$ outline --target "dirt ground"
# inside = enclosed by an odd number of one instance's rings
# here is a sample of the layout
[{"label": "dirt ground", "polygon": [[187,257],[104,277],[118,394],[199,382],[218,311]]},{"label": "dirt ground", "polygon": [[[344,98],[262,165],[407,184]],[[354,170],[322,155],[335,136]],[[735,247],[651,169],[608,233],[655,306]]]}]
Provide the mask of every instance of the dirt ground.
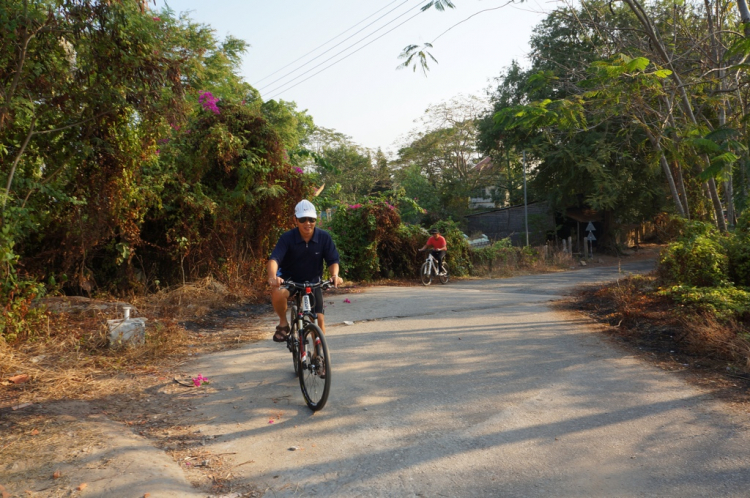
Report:
[{"label": "dirt ground", "polygon": [[[195,488],[216,496],[248,497],[263,496],[263,490],[233,482],[233,470],[222,455],[211,454],[204,446],[211,435],[203,434],[195,427],[204,421],[195,419],[189,425],[190,402],[207,395],[212,388],[209,380],[196,388],[193,380],[201,373],[189,371],[185,366],[186,360],[215,351],[238,347],[246,342],[267,339],[271,329],[256,320],[272,312],[270,305],[233,304],[177,317],[158,316],[160,320],[172,319],[185,334],[184,339],[173,352],[154,361],[125,365],[114,373],[106,374],[100,371],[70,379],[70,383],[97,386],[89,391],[77,389],[72,397],[41,394],[32,388],[33,383],[16,384],[0,378],[0,498],[83,496],[88,483],[71,481],[69,476],[74,468],[89,464],[92,477],[107,471],[108,461],[105,452],[112,434],[92,427],[103,424],[89,424],[93,420],[110,423],[114,431],[124,426],[177,461]],[[668,339],[675,336],[664,323],[641,322],[639,326],[659,329],[659,334],[637,334],[611,323],[611,305],[597,300],[592,289],[584,289],[573,298],[557,305],[561,311],[584,313],[601,324],[603,333],[614,342],[664,369],[677,372],[689,381],[710,389],[717,397],[746,411],[750,408],[750,379],[734,374],[719,364],[681,352],[680,345]],[[644,246],[622,257],[596,256],[583,265],[576,261],[565,270],[573,271],[592,266],[618,265],[622,262],[657,258],[661,246]],[[352,287],[338,292],[361,292],[362,287]]]}]

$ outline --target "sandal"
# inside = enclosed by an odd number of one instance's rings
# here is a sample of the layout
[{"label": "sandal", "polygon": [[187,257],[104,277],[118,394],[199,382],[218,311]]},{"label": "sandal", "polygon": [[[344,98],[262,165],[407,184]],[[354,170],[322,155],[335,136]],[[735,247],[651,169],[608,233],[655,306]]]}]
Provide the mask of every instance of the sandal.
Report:
[{"label": "sandal", "polygon": [[318,375],[321,379],[325,379],[326,378],[326,374],[325,365],[321,365],[318,369],[317,371]]},{"label": "sandal", "polygon": [[276,326],[276,331],[273,336],[273,342],[286,342],[287,336],[290,331],[290,327],[288,326]]}]

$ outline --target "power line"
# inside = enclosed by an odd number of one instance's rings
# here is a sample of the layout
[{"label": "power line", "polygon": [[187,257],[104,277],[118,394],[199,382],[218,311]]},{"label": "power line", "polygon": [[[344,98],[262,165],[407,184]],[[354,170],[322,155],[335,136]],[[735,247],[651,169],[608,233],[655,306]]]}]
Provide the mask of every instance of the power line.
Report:
[{"label": "power line", "polygon": [[[269,100],[295,87],[331,67],[335,65],[368,46],[414,18],[425,11],[421,11],[400,24],[354,51],[306,78],[298,83],[275,94],[267,100]],[[333,56],[325,61],[293,79],[268,92],[271,93],[276,91],[308,73],[323,64],[337,55],[351,48],[351,46],[346,49]]]},{"label": "power line", "polygon": [[[327,41],[291,62],[275,71],[265,76],[256,82],[255,86],[270,77],[302,59],[346,33],[376,14],[400,0],[395,0],[389,4],[388,4],[364,19],[345,30]],[[364,29],[370,25],[363,28]]]},{"label": "power line", "polygon": [[[411,0],[407,0],[398,6],[366,26],[312,59],[304,64],[258,89],[261,92],[275,83],[298,71],[314,61],[363,31],[365,29],[395,10]],[[363,38],[351,44],[345,48],[307,71],[287,82],[269,91],[269,93],[276,90],[278,88],[295,80],[327,62],[378,32],[405,15],[410,11],[407,11],[388,22]]]}]

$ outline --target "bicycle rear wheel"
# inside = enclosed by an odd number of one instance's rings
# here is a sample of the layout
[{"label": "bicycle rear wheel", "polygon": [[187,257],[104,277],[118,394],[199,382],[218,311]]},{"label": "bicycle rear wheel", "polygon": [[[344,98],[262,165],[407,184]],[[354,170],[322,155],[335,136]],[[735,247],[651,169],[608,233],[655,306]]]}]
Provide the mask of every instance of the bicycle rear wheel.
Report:
[{"label": "bicycle rear wheel", "polygon": [[430,269],[430,265],[426,262],[421,266],[420,275],[421,281],[423,285],[427,286],[431,284],[432,276]]},{"label": "bicycle rear wheel", "polygon": [[312,323],[307,323],[302,331],[303,343],[306,353],[306,358],[304,362],[300,362],[299,379],[302,393],[309,408],[314,411],[318,411],[324,407],[329,396],[331,381],[331,370],[330,359],[325,337],[318,326]]},{"label": "bicycle rear wheel", "polygon": [[448,272],[446,270],[445,274],[439,274],[439,279],[442,284],[446,284],[448,282],[449,278]]}]

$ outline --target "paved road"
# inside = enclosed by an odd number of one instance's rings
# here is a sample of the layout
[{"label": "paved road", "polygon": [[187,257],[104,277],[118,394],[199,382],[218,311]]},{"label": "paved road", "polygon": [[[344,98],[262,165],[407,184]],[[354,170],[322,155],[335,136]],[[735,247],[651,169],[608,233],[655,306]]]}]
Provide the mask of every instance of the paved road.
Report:
[{"label": "paved road", "polygon": [[[749,496],[750,488],[750,436],[746,416],[731,411],[673,375],[654,368],[604,342],[584,318],[553,312],[547,302],[563,297],[574,285],[611,280],[623,275],[614,267],[496,280],[472,280],[428,287],[372,288],[361,294],[328,297],[329,345],[334,363],[332,394],[325,409],[314,415],[304,405],[286,348],[269,340],[202,358],[194,369],[211,379],[216,392],[206,396],[192,413],[204,434],[217,435],[206,447],[215,454],[233,454],[234,474],[276,497],[297,496],[369,497],[374,496],[495,496],[512,497]],[[648,270],[648,263],[622,267],[626,273]]]}]

